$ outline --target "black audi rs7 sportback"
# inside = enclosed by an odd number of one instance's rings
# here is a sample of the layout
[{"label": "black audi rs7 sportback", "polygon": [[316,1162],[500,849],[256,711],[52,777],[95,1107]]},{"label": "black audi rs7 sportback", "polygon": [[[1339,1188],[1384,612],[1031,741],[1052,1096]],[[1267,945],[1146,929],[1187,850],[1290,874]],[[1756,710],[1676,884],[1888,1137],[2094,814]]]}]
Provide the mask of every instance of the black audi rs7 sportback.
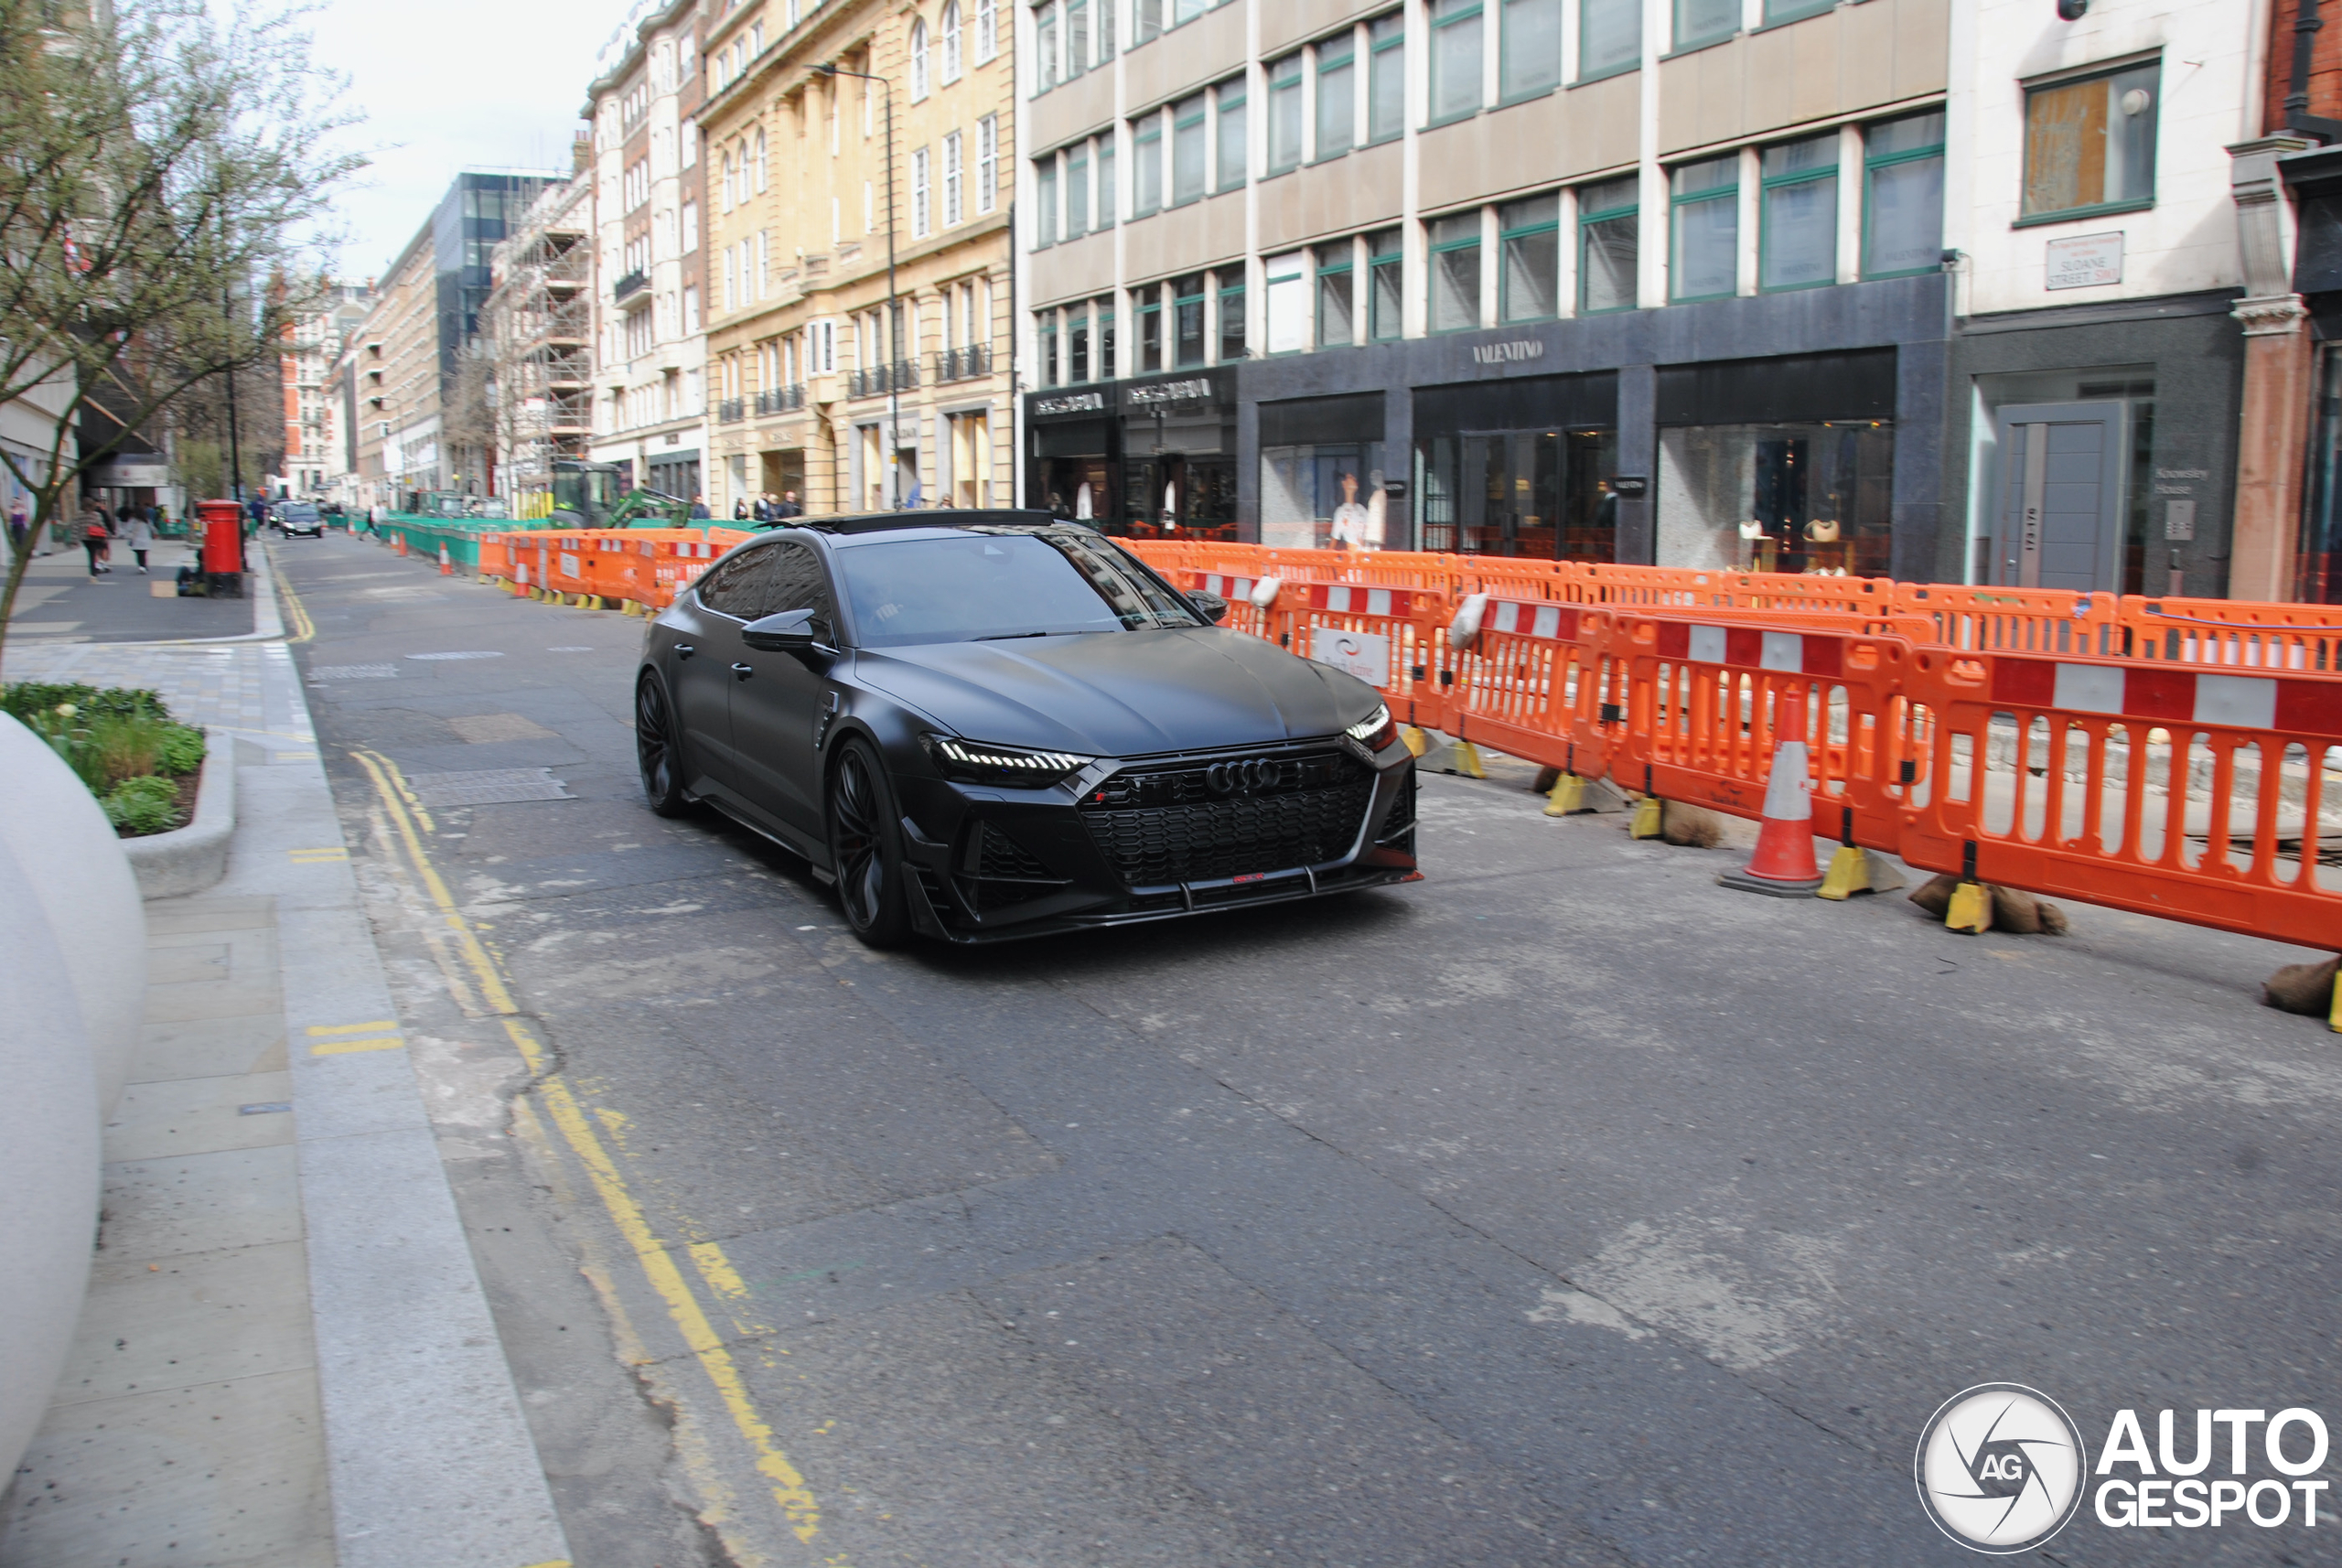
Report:
[{"label": "black audi rs7 sportback", "polygon": [[736,545],[650,623],[635,696],[639,761],[650,809],[673,817],[704,801],[800,855],[837,888],[851,929],[875,947],[917,933],[960,943],[1016,938],[1295,899],[1415,879],[1413,760],[1378,692],[1349,675],[1218,625],[1225,602],[1180,592],[1107,536],[1037,511],[962,510],[805,519]]}]

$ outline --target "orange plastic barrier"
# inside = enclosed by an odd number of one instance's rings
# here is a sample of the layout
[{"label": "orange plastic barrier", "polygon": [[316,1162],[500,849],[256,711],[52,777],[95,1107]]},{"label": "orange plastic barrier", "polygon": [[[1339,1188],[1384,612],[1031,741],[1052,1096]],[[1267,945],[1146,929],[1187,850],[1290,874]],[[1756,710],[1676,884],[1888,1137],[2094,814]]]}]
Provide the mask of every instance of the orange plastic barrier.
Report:
[{"label": "orange plastic barrier", "polygon": [[1466,648],[1448,650],[1447,722],[1439,726],[1458,736],[1569,773],[1597,779],[1607,772],[1622,698],[1622,666],[1613,656],[1613,615],[1604,608],[1490,595],[1480,603],[1477,630]]},{"label": "orange plastic barrier", "polygon": [[1384,693],[1392,712],[1402,724],[1447,729],[1445,634],[1455,606],[1445,593],[1406,588],[1287,582],[1281,585],[1267,615],[1275,640],[1297,653],[1349,671]]},{"label": "orange plastic barrier", "polygon": [[1853,842],[1874,849],[1897,850],[1912,782],[1923,775],[1932,736],[1901,691],[1915,653],[1906,639],[1890,632],[1848,628],[1838,617],[1738,611],[1669,612],[1618,612],[1609,648],[1625,668],[1626,694],[1610,768],[1620,784],[1667,799],[1692,801],[1751,820],[1761,818],[1778,726],[1789,703],[1805,707],[1817,832],[1851,830]]},{"label": "orange plastic barrier", "polygon": [[2322,948],[2342,947],[2342,678],[2239,673],[2161,661],[2068,659],[1927,649],[1917,650],[1905,686],[1939,727],[1934,757],[1898,848],[1911,865],[2265,938]]}]

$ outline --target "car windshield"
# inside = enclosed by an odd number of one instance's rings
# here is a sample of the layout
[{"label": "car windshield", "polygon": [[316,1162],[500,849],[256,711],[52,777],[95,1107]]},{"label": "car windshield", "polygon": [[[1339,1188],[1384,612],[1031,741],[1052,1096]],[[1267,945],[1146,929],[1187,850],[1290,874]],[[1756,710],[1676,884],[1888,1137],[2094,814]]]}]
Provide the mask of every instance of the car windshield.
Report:
[{"label": "car windshield", "polygon": [[1103,539],[1065,529],[1037,532],[972,529],[944,537],[858,542],[835,551],[862,646],[883,647],[1064,634],[1112,632],[1203,624],[1186,606]]},{"label": "car windshield", "polygon": [[303,503],[295,503],[285,506],[281,509],[283,515],[289,519],[303,520],[314,518],[318,515],[317,510],[313,506]]}]

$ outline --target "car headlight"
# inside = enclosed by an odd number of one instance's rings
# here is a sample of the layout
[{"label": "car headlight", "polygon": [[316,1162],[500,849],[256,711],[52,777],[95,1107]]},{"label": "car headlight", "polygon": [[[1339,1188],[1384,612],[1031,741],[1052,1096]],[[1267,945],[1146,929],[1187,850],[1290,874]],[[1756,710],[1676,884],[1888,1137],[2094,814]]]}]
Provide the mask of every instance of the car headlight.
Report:
[{"label": "car headlight", "polygon": [[1080,755],[998,746],[928,733],[920,738],[930,758],[944,777],[957,781],[1021,788],[1040,788],[1054,784],[1088,766],[1095,758]]},{"label": "car headlight", "polygon": [[1396,725],[1386,704],[1379,706],[1365,718],[1347,727],[1345,735],[1363,746],[1370,753],[1379,753],[1396,738]]}]

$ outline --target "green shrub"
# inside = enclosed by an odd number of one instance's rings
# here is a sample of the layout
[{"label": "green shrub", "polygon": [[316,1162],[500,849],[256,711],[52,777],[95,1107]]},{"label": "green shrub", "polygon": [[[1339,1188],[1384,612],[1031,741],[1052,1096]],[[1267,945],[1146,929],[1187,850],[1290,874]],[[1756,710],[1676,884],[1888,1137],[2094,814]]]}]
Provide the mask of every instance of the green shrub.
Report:
[{"label": "green shrub", "polygon": [[70,704],[85,721],[100,716],[148,717],[168,721],[171,714],[158,693],[149,689],[92,687],[85,684],[24,682],[9,683],[0,689],[0,709],[29,725],[32,714],[52,711],[63,704]]},{"label": "green shrub", "polygon": [[171,775],[183,775],[194,772],[199,768],[206,755],[206,740],[203,731],[193,726],[173,723],[167,726],[158,759],[161,772]]},{"label": "green shrub", "polygon": [[100,800],[104,811],[116,829],[142,835],[168,831],[180,825],[183,819],[176,801],[176,787],[170,779],[150,774],[124,779]]}]

